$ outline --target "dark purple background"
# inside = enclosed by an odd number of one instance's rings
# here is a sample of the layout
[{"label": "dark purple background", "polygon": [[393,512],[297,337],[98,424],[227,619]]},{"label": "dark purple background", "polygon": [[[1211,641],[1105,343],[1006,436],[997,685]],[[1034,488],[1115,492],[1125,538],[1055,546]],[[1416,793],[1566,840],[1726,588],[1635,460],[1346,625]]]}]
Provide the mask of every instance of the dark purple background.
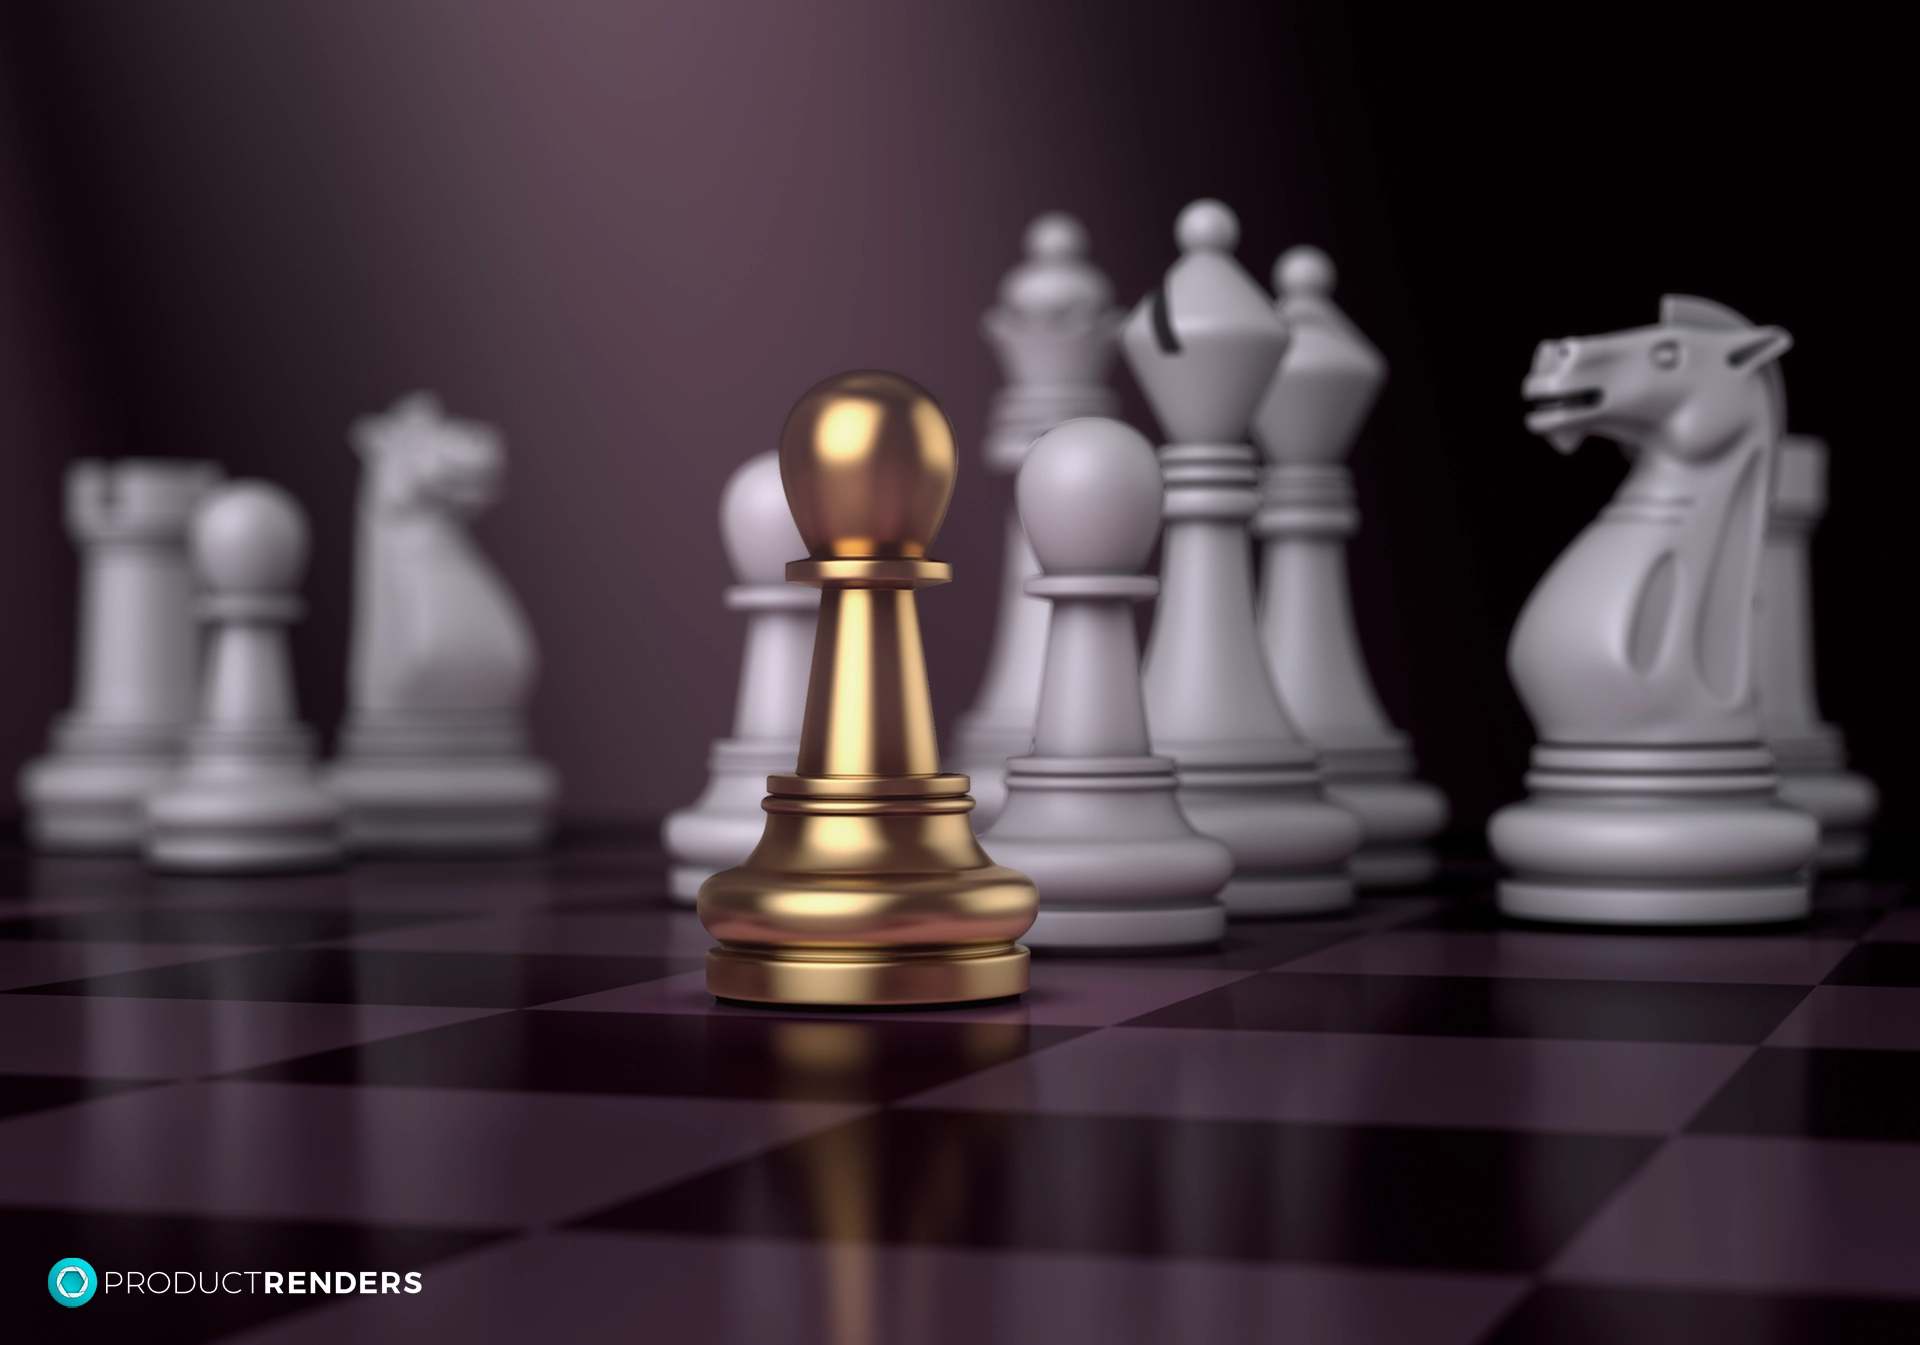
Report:
[{"label": "dark purple background", "polygon": [[341,711],[354,464],[342,437],[347,421],[421,385],[506,429],[514,453],[510,496],[481,532],[535,616],[546,664],[533,721],[578,817],[657,815],[698,791],[707,741],[727,727],[740,639],[712,514],[735,464],[772,443],[789,403],[815,379],[849,366],[895,367],[936,391],[969,451],[940,552],[960,578],[923,599],[942,724],[972,699],[991,626],[1002,482],[973,453],[997,376],[976,324],[1038,210],[1073,209],[1128,301],[1172,260],[1171,219],[1187,198],[1218,194],[1242,214],[1242,259],[1262,280],[1282,246],[1317,241],[1343,268],[1340,300],[1394,361],[1394,379],[1355,456],[1366,523],[1354,555],[1362,631],[1384,698],[1468,823],[1517,793],[1530,734],[1502,669],[1505,634],[1532,583],[1618,480],[1619,456],[1600,444],[1564,461],[1521,430],[1517,385],[1537,339],[1651,321],[1662,290],[1705,293],[1793,331],[1794,426],[1833,440],[1835,505],[1818,547],[1823,695],[1904,830],[1917,808],[1910,664],[1896,651],[1912,607],[1910,111],[1894,101],[1903,44],[1827,7],[1690,24],[1677,10],[1577,7],[1522,19],[1338,3],[1125,5],[1109,0],[730,0],[644,5],[622,0],[36,0],[6,5],[0,57],[0,772],[37,750],[69,691],[73,563],[58,518],[58,472],[77,455],[203,455],[289,485],[313,512],[318,543],[298,651],[304,705],[325,726]]}]

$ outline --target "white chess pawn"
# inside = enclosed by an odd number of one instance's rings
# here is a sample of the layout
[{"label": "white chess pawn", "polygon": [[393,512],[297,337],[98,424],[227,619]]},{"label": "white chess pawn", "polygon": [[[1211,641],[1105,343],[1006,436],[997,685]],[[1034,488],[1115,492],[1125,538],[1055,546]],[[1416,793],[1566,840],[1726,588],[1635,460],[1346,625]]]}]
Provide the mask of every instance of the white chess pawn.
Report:
[{"label": "white chess pawn", "polygon": [[1595,433],[1624,445],[1634,465],[1613,501],[1552,566],[1523,608],[1509,647],[1509,671],[1538,733],[1525,800],[1496,812],[1488,828],[1492,849],[1511,872],[1498,889],[1501,910],[1532,919],[1599,923],[1712,924],[1782,921],[1809,910],[1808,871],[1820,834],[1814,819],[1779,802],[1773,756],[1761,740],[1753,682],[1753,624],[1769,483],[1779,435],[1778,406],[1766,368],[1792,343],[1789,336],[1706,300],[1667,295],[1657,325],[1604,335],[1542,342],[1523,390],[1531,405],[1527,426],[1564,453]]},{"label": "white chess pawn", "polygon": [[1016,483],[1020,515],[1045,573],[1027,582],[1027,592],[1053,603],[1033,754],[1008,761],[1006,807],[982,840],[997,861],[1025,872],[1039,885],[1040,913],[1024,942],[1041,948],[1186,947],[1216,942],[1225,931],[1226,910],[1215,897],[1234,871],[1231,851],[1192,830],[1176,803],[1175,762],[1151,755],[1131,604],[1157,594],[1158,580],[1140,574],[1160,530],[1161,474],[1150,443],[1131,428],[1112,419],[1072,419],[1035,441]]},{"label": "white chess pawn", "polygon": [[38,848],[61,851],[138,853],[145,832],[145,799],[176,767],[197,690],[197,637],[185,540],[188,521],[203,495],[220,477],[219,467],[207,462],[131,459],[110,463],[83,460],[70,467],[66,481],[67,522],[82,555],[74,704],[53,726],[51,753],[28,764],[19,778],[29,840]]},{"label": "white chess pawn", "polygon": [[193,518],[190,552],[202,589],[200,612],[210,628],[201,705],[178,773],[148,799],[147,858],[156,868],[197,872],[270,872],[325,866],[341,858],[339,805],[314,777],[311,732],[299,721],[284,629],[302,613],[297,588],[306,564],[307,526],[301,508],[285,491],[262,481],[236,481],[215,490]]},{"label": "white chess pawn", "polygon": [[1436,866],[1426,842],[1443,828],[1449,808],[1441,792],[1415,777],[1407,738],[1392,725],[1373,688],[1354,626],[1344,547],[1360,523],[1346,456],[1387,375],[1387,362],[1332,301],[1335,269],[1326,254],[1313,247],[1293,247],[1278,260],[1273,271],[1280,315],[1290,330],[1291,340],[1253,421],[1254,437],[1267,455],[1263,502],[1253,530],[1265,543],[1261,622],[1265,650],[1279,695],[1294,724],[1318,749],[1327,796],[1359,817],[1365,841],[1351,863],[1356,880],[1369,887],[1425,882]]},{"label": "white chess pawn", "polygon": [[1239,224],[1227,206],[1205,199],[1185,208],[1175,230],[1184,255],[1128,319],[1121,339],[1128,361],[1171,441],[1159,451],[1166,485],[1161,592],[1145,664],[1144,687],[1154,750],[1179,762],[1181,808],[1198,832],[1223,841],[1234,854],[1237,871],[1221,895],[1230,915],[1279,915],[1343,909],[1354,901],[1347,862],[1361,843],[1359,820],[1323,797],[1314,751],[1290,723],[1278,699],[1256,628],[1248,522],[1260,506],[1255,450],[1247,443],[1248,423],[1287,346],[1287,328],[1261,290],[1232,259]]},{"label": "white chess pawn", "polygon": [[731,477],[722,496],[720,518],[723,542],[738,583],[726,592],[727,608],[748,613],[748,630],[731,737],[712,743],[708,787],[694,804],[667,817],[662,836],[673,863],[669,890],[676,901],[693,906],[701,883],[713,873],[738,866],[760,841],[767,820],[762,804],[769,776],[795,771],[821,591],[785,582],[785,564],[808,555],[783,491],[777,451],[769,451],[748,460]]},{"label": "white chess pawn", "polygon": [[[1051,427],[1074,417],[1114,415],[1119,404],[1107,382],[1120,319],[1107,278],[1086,260],[1087,232],[1072,216],[1054,211],[1034,219],[1025,236],[1026,260],[1004,279],[998,305],[984,316],[982,329],[999,356],[1007,382],[995,398],[984,452],[989,468],[1000,473],[1017,472],[1032,441]],[[1005,761],[1031,749],[1046,642],[1048,604],[1025,593],[1024,584],[1040,571],[1015,509],[1010,507],[1006,521],[998,623],[978,700],[956,726],[956,768],[970,776],[976,804],[973,823],[984,830],[1003,806]]]},{"label": "white chess pawn", "polygon": [[538,664],[533,635],[517,599],[467,533],[466,520],[496,499],[507,456],[502,436],[490,425],[448,416],[430,394],[416,394],[354,425],[349,436],[363,463],[356,550],[355,605],[349,669],[350,709],[329,783],[346,807],[348,848],[366,854],[502,854],[535,850],[545,841],[557,787],[553,772],[528,752],[521,714]]},{"label": "white chess pawn", "polygon": [[1782,801],[1811,814],[1823,827],[1818,859],[1822,867],[1842,868],[1861,862],[1867,850],[1866,829],[1877,813],[1878,793],[1872,781],[1848,769],[1841,730],[1821,718],[1815,690],[1813,628],[1809,541],[1827,505],[1827,444],[1818,438],[1788,434],[1781,441],[1766,531],[1757,614],[1755,680],[1762,732],[1777,761]]}]

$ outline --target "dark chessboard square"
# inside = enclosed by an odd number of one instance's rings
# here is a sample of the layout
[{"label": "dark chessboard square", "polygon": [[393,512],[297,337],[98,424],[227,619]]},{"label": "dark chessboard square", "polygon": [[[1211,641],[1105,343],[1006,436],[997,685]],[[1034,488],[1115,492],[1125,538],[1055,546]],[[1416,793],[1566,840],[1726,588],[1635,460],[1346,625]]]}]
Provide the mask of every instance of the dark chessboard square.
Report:
[{"label": "dark chessboard square", "polygon": [[970,1022],[958,1023],[860,1017],[802,1020],[754,1015],[623,1014],[553,1010],[491,1017],[265,1066],[236,1077],[306,1082],[809,1101],[876,1102],[907,1096],[1080,1035],[1085,1029]]},{"label": "dark chessboard square", "polygon": [[1854,949],[1826,978],[1826,984],[1839,985],[1920,988],[1920,943],[1884,941],[1865,942]]},{"label": "dark chessboard square", "polygon": [[167,907],[143,906],[85,913],[32,915],[0,921],[0,939],[144,942],[199,944],[276,945],[335,939],[449,918],[444,914],[332,909],[286,909],[251,907]]},{"label": "dark chessboard square", "polygon": [[583,1227],[637,1231],[1152,1256],[1511,1271],[1539,1268],[1625,1182],[1658,1145],[1652,1139],[1151,1118],[904,1110],[875,1113],[585,1219]]},{"label": "dark chessboard square", "polygon": [[80,1310],[53,1303],[45,1284],[45,1270],[66,1255],[88,1260],[102,1275],[109,1271],[353,1270],[422,1271],[424,1291],[431,1292],[434,1264],[494,1240],[493,1234],[420,1227],[392,1227],[16,1208],[0,1210],[0,1261],[14,1271],[0,1278],[0,1314],[9,1341],[119,1344],[136,1340],[160,1345],[213,1340],[269,1320],[328,1304],[331,1298],[258,1293],[191,1293],[162,1297],[101,1291]]},{"label": "dark chessboard square", "polygon": [[94,1079],[58,1076],[0,1074],[0,1118],[46,1110],[147,1086],[145,1081],[131,1080]]},{"label": "dark chessboard square", "polygon": [[551,1002],[664,977],[698,964],[669,958],[337,949],[282,949],[23,988],[9,993],[62,994],[140,998],[378,1004],[513,1008]]},{"label": "dark chessboard square", "polygon": [[1035,957],[1040,961],[1154,969],[1257,970],[1270,969],[1352,939],[1357,931],[1350,929],[1324,930],[1290,928],[1272,923],[1237,922],[1229,926],[1227,935],[1218,946],[1181,952],[1131,955],[1108,952],[1037,951]]},{"label": "dark chessboard square", "polygon": [[[1809,1136],[1822,1138],[1920,1141],[1920,1053],[1873,1050],[1802,1050],[1764,1048],[1753,1055],[1687,1127],[1694,1133]],[[1920,1291],[1920,1268],[1916,1268],[1916,1289]]]},{"label": "dark chessboard square", "polygon": [[1907,1345],[1920,1340],[1920,1302],[1620,1287],[1549,1284],[1536,1289],[1487,1341],[1485,1345]]},{"label": "dark chessboard square", "polygon": [[[1881,919],[1885,906],[1861,901],[1856,892],[1850,891],[1830,898],[1816,891],[1812,912],[1805,919],[1781,924],[1739,928],[1716,925],[1662,927],[1660,937],[1670,939],[1743,937],[1758,940],[1780,937],[1803,938],[1809,937],[1844,938],[1858,937]],[[1458,901],[1437,912],[1408,921],[1402,929],[1468,932],[1492,932],[1504,930],[1529,930],[1561,933],[1572,939],[1586,933],[1617,935],[1627,932],[1622,926],[1529,921],[1502,914],[1493,900]]]},{"label": "dark chessboard square", "polygon": [[1798,986],[1447,976],[1382,976],[1275,972],[1253,976],[1132,1019],[1126,1026],[1464,1036],[1528,1037],[1754,1044],[1762,1041],[1795,1007],[1807,992]]}]

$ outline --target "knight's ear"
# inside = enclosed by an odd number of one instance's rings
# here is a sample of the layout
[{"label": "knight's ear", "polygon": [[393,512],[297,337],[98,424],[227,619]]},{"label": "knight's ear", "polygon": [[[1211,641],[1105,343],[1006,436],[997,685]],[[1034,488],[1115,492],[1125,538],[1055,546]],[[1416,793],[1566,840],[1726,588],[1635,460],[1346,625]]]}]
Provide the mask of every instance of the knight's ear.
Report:
[{"label": "knight's ear", "polygon": [[1746,339],[1731,349],[1727,357],[1729,364],[1736,368],[1757,369],[1785,354],[1794,344],[1790,334],[1780,327],[1769,326],[1757,329]]}]

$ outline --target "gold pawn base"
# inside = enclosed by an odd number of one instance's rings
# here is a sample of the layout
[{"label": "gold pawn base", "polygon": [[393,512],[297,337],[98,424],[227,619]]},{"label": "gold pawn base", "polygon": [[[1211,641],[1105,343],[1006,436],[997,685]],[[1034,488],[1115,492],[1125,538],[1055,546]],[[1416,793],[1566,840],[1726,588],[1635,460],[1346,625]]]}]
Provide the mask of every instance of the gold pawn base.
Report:
[{"label": "gold pawn base", "polygon": [[741,866],[707,878],[697,898],[701,922],[720,945],[708,952],[707,990],[721,999],[787,1005],[890,1007],[969,1003],[1018,995],[1029,989],[1029,951],[1016,940],[1034,923],[1038,893],[1028,876],[991,862],[970,828],[966,776],[946,775],[899,779],[830,780],[776,775],[763,805],[768,816],[761,842]]},{"label": "gold pawn base", "polygon": [[858,958],[845,955],[806,957],[723,948],[708,951],[706,984],[709,993],[726,1000],[787,1005],[870,1007],[960,1004],[1016,996],[1028,990],[1030,955],[1026,947],[1016,945],[960,956],[947,951],[915,957],[897,952],[884,957]]}]

